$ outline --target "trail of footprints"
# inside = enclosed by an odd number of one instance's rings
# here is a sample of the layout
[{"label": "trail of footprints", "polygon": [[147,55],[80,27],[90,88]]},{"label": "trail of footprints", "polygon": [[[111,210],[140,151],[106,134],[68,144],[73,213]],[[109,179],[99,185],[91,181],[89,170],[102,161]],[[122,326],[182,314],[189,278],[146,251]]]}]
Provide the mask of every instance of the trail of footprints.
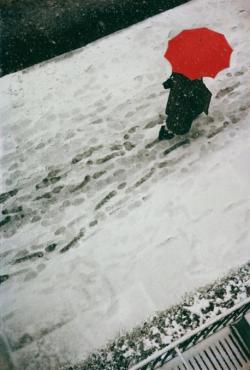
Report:
[{"label": "trail of footprints", "polygon": [[[80,239],[84,239],[104,220],[110,215],[123,208],[124,214],[133,208],[133,201],[138,206],[141,200],[147,199],[148,188],[142,189],[143,185],[154,180],[156,173],[158,178],[167,174],[164,170],[170,166],[172,172],[175,165],[186,155],[182,152],[173,160],[165,158],[168,153],[169,142],[158,142],[157,138],[159,127],[163,122],[165,116],[159,115],[159,117],[145,122],[144,126],[132,123],[129,128],[120,134],[120,139],[114,142],[92,145],[84,148],[60,168],[55,168],[49,171],[46,176],[41,176],[41,180],[31,188],[25,189],[21,187],[11,189],[7,192],[0,194],[0,203],[2,207],[2,216],[0,220],[0,231],[5,239],[15,234],[23,225],[28,223],[35,224],[45,219],[51,219],[54,214],[62,211],[67,212],[67,207],[77,206],[75,218],[66,225],[55,225],[54,235],[47,236],[49,241],[41,250],[31,253],[26,250],[11,254],[10,262],[16,265],[29,261],[37,261],[46,256],[52,255],[56,250],[63,254],[77,245]],[[209,140],[222,131],[229,123],[224,117],[216,123],[212,117],[201,116],[195,124],[190,137],[198,132],[205,135]],[[70,240],[62,242],[64,230],[75,221],[80,231]],[[225,98],[239,87],[241,83],[237,82],[221,89],[214,98],[220,99]],[[248,101],[239,107],[239,111],[248,111],[250,107],[250,95]],[[7,280],[8,275],[1,275],[0,284]],[[231,123],[237,123],[239,119],[235,121],[231,113]],[[243,72],[239,71],[234,74],[241,77]],[[10,162],[10,167],[13,171],[16,167]],[[6,250],[0,257],[8,255]],[[82,215],[83,221],[77,221]],[[147,97],[155,98],[154,94]],[[178,139],[172,143],[178,143]],[[86,215],[85,219],[82,214]]]}]

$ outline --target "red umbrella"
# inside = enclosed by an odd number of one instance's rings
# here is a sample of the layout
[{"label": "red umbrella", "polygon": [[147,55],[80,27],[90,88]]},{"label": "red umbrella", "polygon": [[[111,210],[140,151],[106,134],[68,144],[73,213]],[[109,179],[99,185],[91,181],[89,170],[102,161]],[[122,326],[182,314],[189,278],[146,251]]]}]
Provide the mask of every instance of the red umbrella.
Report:
[{"label": "red umbrella", "polygon": [[184,30],[168,42],[168,47],[164,55],[164,57],[171,63],[173,71],[174,72],[182,74],[191,79],[196,79],[204,77],[214,77],[222,70],[230,66],[230,57],[233,50],[223,34],[216,32],[207,28],[194,28],[196,29]]}]

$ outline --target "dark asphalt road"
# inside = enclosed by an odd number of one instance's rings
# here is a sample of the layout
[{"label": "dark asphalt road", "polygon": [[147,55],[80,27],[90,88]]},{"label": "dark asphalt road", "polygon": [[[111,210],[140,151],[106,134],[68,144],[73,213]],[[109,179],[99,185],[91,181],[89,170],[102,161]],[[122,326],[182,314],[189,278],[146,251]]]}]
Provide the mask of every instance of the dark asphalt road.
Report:
[{"label": "dark asphalt road", "polygon": [[0,60],[1,76],[24,68],[74,49],[81,47],[99,38],[138,22],[151,16],[186,2],[190,0],[78,0],[0,0]]}]

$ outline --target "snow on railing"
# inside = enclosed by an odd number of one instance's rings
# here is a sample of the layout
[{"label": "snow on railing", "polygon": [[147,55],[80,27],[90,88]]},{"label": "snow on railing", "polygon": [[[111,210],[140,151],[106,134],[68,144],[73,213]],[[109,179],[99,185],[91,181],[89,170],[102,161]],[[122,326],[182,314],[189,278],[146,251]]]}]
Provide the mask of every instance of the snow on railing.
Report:
[{"label": "snow on railing", "polygon": [[189,333],[188,333],[181,338],[171,344],[160,350],[156,352],[144,360],[133,366],[128,370],[140,370],[138,369],[146,370],[148,369],[153,370],[159,368],[169,361],[178,356],[185,362],[183,358],[182,353],[196,344],[201,341],[205,339],[209,336],[217,332],[226,326],[234,322],[239,318],[243,316],[250,308],[250,298],[247,299],[236,305],[228,310],[222,314],[211,320],[207,323]]}]

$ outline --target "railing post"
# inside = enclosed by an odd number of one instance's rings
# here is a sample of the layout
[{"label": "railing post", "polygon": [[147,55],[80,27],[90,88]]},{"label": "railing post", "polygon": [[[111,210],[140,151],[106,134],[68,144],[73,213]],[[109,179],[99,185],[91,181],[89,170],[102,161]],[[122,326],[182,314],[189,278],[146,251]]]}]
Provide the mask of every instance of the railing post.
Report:
[{"label": "railing post", "polygon": [[181,360],[182,362],[185,366],[187,370],[192,370],[191,368],[183,356],[178,347],[177,345],[175,348],[175,350],[178,356]]}]

